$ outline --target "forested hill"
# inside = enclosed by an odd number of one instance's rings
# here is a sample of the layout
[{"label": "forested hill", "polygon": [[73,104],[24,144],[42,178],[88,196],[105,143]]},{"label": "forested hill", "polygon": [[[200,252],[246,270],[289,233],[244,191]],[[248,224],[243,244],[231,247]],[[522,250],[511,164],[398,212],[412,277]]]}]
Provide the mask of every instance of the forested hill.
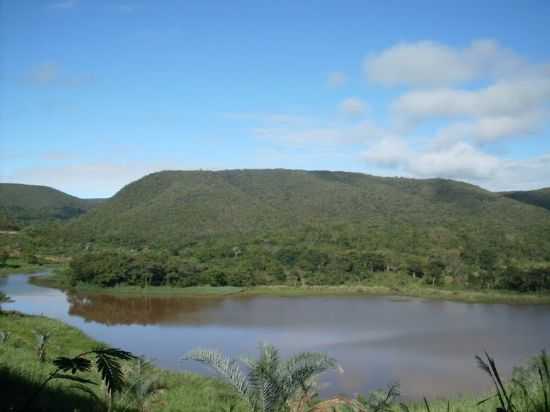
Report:
[{"label": "forested hill", "polygon": [[506,197],[514,199],[522,202],[540,207],[550,210],[550,188],[543,188],[543,189],[528,191],[523,191],[503,192],[502,195]]},{"label": "forested hill", "polygon": [[52,188],[44,186],[6,183],[0,183],[0,224],[3,228],[7,229],[34,223],[40,223],[52,220],[63,220],[78,216],[84,213],[102,201],[102,199],[81,199]]},{"label": "forested hill", "polygon": [[229,237],[242,241],[261,238],[267,241],[279,238],[298,240],[313,236],[319,239],[339,239],[343,242],[357,241],[365,247],[411,253],[417,248],[424,248],[423,255],[432,250],[487,246],[498,248],[504,254],[507,249],[516,254],[541,256],[550,246],[550,212],[465,183],[440,179],[424,180],[376,177],[357,173],[285,170],[229,170],[225,171],[167,171],[151,174],[128,185],[99,207],[66,225],[65,237],[85,241],[104,241],[117,244],[171,247],[206,238],[217,239]]}]

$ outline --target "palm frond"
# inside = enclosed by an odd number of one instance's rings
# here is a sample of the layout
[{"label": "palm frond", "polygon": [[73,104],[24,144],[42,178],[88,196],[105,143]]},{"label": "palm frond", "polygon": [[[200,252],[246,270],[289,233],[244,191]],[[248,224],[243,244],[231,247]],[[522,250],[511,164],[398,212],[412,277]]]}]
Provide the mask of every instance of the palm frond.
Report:
[{"label": "palm frond", "polygon": [[338,367],[336,360],[323,353],[313,352],[303,352],[292,357],[286,361],[283,367],[291,385],[298,385],[303,386],[308,379],[329,369],[334,369]]},{"label": "palm frond", "polygon": [[202,349],[198,349],[190,352],[183,357],[184,360],[194,360],[205,364],[212,368],[225,378],[240,394],[247,398],[249,397],[248,381],[246,377],[242,372],[238,364],[235,360],[229,359],[220,352]]},{"label": "palm frond", "polygon": [[78,356],[73,358],[64,357],[60,357],[56,358],[53,362],[56,367],[60,370],[64,372],[70,372],[74,375],[77,371],[80,372],[84,372],[90,370],[91,365],[91,361],[82,357]]},{"label": "palm frond", "polygon": [[94,352],[95,356],[95,361],[96,367],[102,378],[110,394],[122,390],[124,383],[121,366],[117,358],[109,354],[105,351]]}]

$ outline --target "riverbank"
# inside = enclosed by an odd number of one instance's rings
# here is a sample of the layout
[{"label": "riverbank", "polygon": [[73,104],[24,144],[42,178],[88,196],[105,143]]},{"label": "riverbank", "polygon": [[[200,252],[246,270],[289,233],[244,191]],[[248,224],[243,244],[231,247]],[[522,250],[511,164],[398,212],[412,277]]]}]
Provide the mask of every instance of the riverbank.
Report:
[{"label": "riverbank", "polygon": [[[20,410],[29,396],[54,368],[51,361],[58,356],[74,356],[98,346],[100,343],[88,337],[80,331],[59,321],[40,316],[25,315],[17,312],[0,312],[0,330],[3,337],[0,346],[0,385],[2,392],[0,399],[0,410]],[[236,405],[235,412],[244,412],[245,408],[231,388],[219,380],[205,377],[193,373],[175,372],[154,368],[149,375],[158,383],[159,391],[149,399],[149,411],[195,411],[202,412],[218,410],[223,412],[232,404]],[[75,382],[59,380],[52,382],[37,400],[32,410],[70,412],[75,410],[86,411],[98,411],[98,403],[92,399],[91,394],[76,388]],[[37,354],[37,334],[50,334],[46,348],[46,362],[39,362]],[[115,410],[137,411],[136,406],[121,397],[117,402],[115,398]],[[105,399],[101,385],[86,385],[99,400]],[[101,381],[99,376],[93,372],[82,376],[97,382]]]},{"label": "riverbank", "polygon": [[43,263],[37,264],[39,263],[29,263],[23,259],[13,258],[9,258],[0,268],[0,278],[8,276],[11,274],[31,274],[49,271],[52,271],[60,267],[60,264],[51,262]]},{"label": "riverbank", "polygon": [[412,281],[405,284],[382,284],[378,285],[370,283],[354,284],[334,286],[287,286],[283,285],[271,286],[237,287],[227,286],[221,287],[203,286],[187,287],[155,286],[144,287],[132,286],[120,286],[108,288],[82,284],[77,287],[71,287],[64,276],[58,273],[53,273],[49,275],[30,278],[32,284],[66,290],[73,290],[77,292],[118,296],[198,297],[239,295],[244,296],[265,296],[294,297],[317,296],[385,296],[401,298],[414,298],[455,301],[469,303],[535,304],[550,304],[550,294],[519,293],[510,291],[490,290],[479,291],[475,290],[436,288]]}]

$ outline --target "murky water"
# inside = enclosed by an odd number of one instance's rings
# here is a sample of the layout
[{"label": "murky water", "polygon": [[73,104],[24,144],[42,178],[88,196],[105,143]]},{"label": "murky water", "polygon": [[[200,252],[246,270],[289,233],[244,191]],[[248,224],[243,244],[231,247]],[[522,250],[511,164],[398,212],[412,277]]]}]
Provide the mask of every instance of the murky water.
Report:
[{"label": "murky water", "polygon": [[474,356],[486,350],[493,355],[504,374],[509,375],[513,367],[550,346],[550,306],[487,304],[472,304],[414,299],[371,297],[291,297],[144,298],[140,297],[123,298],[95,295],[68,295],[60,291],[28,284],[26,275],[14,275],[0,281],[0,288],[16,301],[3,307],[33,314],[40,314],[59,319],[82,330],[90,336],[114,346],[123,348],[152,359],[161,367],[207,372],[195,363],[180,361],[184,353],[196,347],[219,349],[233,356],[244,354],[254,355],[259,341],[270,342],[280,348],[284,355],[303,350],[327,352],[341,363],[344,373],[332,372],[322,375],[320,384],[322,395],[365,393],[399,380],[405,398],[438,397],[463,392],[482,391],[489,388],[487,378],[476,366]]}]

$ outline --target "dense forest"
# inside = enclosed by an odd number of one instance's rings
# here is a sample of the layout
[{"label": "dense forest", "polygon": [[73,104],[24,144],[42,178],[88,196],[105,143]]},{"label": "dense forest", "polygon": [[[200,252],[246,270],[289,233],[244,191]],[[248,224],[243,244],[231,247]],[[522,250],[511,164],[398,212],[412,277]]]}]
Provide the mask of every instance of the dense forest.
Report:
[{"label": "dense forest", "polygon": [[[550,211],[504,194],[490,192],[466,183],[440,179],[383,178],[356,173],[282,170],[232,170],[215,172],[201,171],[170,171],[151,174],[125,187],[112,198],[95,206],[76,218],[64,221],[45,219],[46,223],[24,227],[19,236],[3,236],[3,247],[11,253],[63,255],[73,257],[67,275],[72,284],[89,283],[102,286],[129,285],[230,285],[239,286],[281,284],[298,285],[335,285],[353,282],[372,281],[380,276],[398,274],[403,279],[414,279],[433,286],[451,286],[482,289],[493,288],[526,291],[550,290]],[[43,210],[46,202],[32,201]],[[16,204],[5,197],[2,204]]]}]

